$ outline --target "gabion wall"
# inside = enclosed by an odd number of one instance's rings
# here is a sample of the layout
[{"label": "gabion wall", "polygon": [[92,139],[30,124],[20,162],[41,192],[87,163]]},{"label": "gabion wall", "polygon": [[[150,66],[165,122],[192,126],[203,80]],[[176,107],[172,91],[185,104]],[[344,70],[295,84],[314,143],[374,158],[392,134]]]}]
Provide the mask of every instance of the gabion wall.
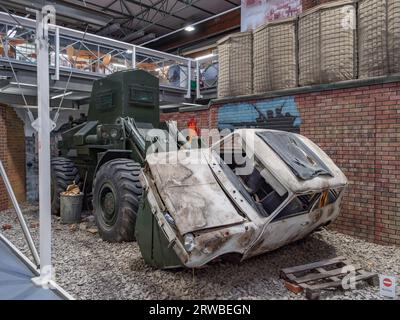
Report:
[{"label": "gabion wall", "polygon": [[230,35],[218,41],[219,68],[218,89],[218,98],[233,96],[248,95],[253,93],[253,77],[252,73],[253,69],[252,40],[252,32],[244,32]]},{"label": "gabion wall", "polygon": [[353,2],[346,1],[342,1],[319,6],[300,15],[299,20],[298,38],[299,48],[299,82],[300,86],[349,80],[356,78],[356,34],[351,24],[355,18],[355,8]]},{"label": "gabion wall", "polygon": [[341,0],[320,5],[304,12],[296,18],[272,22],[255,30],[253,38],[250,33],[240,33],[229,36],[221,40],[218,47],[220,68],[218,82],[218,98],[254,94],[293,87],[344,81],[358,78],[362,79],[400,73],[400,0]]},{"label": "gabion wall", "polygon": [[387,74],[400,72],[400,1],[396,0],[360,0],[358,12],[359,22],[359,78],[365,78],[383,76]]},{"label": "gabion wall", "polygon": [[296,49],[296,19],[287,19],[273,23],[270,23],[257,29],[254,33],[253,38],[253,55],[254,59],[253,74],[253,93],[260,93],[273,90],[297,87],[297,72]]}]

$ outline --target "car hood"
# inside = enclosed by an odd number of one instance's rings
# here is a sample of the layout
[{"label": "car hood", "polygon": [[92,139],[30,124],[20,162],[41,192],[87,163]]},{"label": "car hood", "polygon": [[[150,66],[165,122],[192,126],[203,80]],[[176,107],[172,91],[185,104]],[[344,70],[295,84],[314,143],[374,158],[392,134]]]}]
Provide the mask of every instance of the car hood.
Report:
[{"label": "car hood", "polygon": [[151,154],[147,156],[146,160],[161,198],[165,205],[170,215],[174,218],[177,228],[182,235],[186,233],[207,229],[227,226],[244,222],[246,219],[240,215],[227,196],[221,188],[213,174],[200,148],[183,151]]}]

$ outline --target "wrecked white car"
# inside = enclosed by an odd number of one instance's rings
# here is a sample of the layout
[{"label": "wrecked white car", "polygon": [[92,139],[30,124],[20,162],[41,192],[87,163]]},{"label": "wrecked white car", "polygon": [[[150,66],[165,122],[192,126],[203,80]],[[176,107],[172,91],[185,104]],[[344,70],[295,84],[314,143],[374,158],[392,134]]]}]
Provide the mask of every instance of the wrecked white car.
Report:
[{"label": "wrecked white car", "polygon": [[145,190],[141,207],[136,222],[136,235],[143,257],[148,264],[162,268],[185,266],[190,268],[199,267],[217,258],[237,256],[242,260],[276,249],[289,243],[303,238],[318,228],[330,224],[339,215],[340,205],[347,182],[345,175],[321,149],[307,138],[297,134],[272,130],[258,129],[242,129],[233,132],[209,148],[150,154],[147,158],[143,178]]}]

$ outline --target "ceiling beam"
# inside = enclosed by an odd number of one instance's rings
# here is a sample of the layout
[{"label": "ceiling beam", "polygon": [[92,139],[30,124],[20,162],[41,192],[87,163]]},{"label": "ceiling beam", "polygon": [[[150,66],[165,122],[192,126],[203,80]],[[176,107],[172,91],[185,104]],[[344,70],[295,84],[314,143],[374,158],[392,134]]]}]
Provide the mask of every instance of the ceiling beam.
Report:
[{"label": "ceiling beam", "polygon": [[235,6],[239,5],[229,0],[222,0],[234,6]]},{"label": "ceiling beam", "polygon": [[103,28],[98,32],[96,32],[97,35],[104,36],[115,32],[120,30],[121,28],[120,24],[116,23],[112,23],[114,24],[109,24],[109,25]]},{"label": "ceiling beam", "polygon": [[[191,27],[194,27],[199,26],[201,29],[201,25],[203,25],[207,22],[212,21],[217,21],[222,16],[226,16],[230,13],[237,11],[242,8],[240,7],[242,6],[237,6],[235,7],[230,9],[210,17],[208,17],[204,19],[190,24]],[[183,27],[167,34],[159,36],[159,37],[155,39],[143,44],[144,45],[146,45],[153,42],[158,41],[165,38],[170,38],[174,35],[183,32],[181,31],[186,31],[186,29],[187,28]]]},{"label": "ceiling beam", "polygon": [[[122,24],[122,26],[124,26],[129,23],[132,23],[135,19],[135,17],[144,16],[145,14],[149,14],[150,9],[145,9],[141,11],[133,16],[130,17],[132,18]],[[162,3],[169,0],[160,0],[152,5],[157,6]]]},{"label": "ceiling beam", "polygon": [[120,0],[114,0],[111,2],[107,5],[106,5],[102,11],[104,11],[109,8],[113,5],[118,1]]},{"label": "ceiling beam", "polygon": [[138,44],[142,43],[151,39],[155,38],[157,36],[153,33],[149,33],[140,38],[135,40],[134,42]]},{"label": "ceiling beam", "polygon": [[37,10],[41,10],[43,4],[51,4],[55,7],[57,15],[62,16],[68,17],[82,22],[82,14],[85,18],[85,22],[94,25],[103,26],[110,22],[112,19],[105,14],[100,12],[101,13],[96,14],[89,10],[84,7],[77,9],[76,7],[60,4],[59,1],[56,3],[50,1],[32,0],[9,0],[5,1],[5,7],[11,8],[16,6],[20,8],[24,8],[29,7]]},{"label": "ceiling beam", "polygon": [[[189,7],[193,6],[193,4],[201,0],[193,0],[189,2],[191,3],[190,4],[186,4],[178,9],[174,11],[171,10],[171,12],[162,18],[140,29],[139,31],[143,31],[150,27],[154,24],[160,22],[164,20],[173,14],[177,13]],[[179,1],[177,0],[175,1],[177,1],[176,3]]]},{"label": "ceiling beam", "polygon": [[121,41],[126,42],[131,42],[131,41],[140,37],[142,37],[146,34],[145,33],[144,31],[136,31],[138,32],[134,32],[127,35],[121,39]]},{"label": "ceiling beam", "polygon": [[152,46],[152,48],[156,48],[158,50],[167,52],[178,48],[186,46],[194,42],[216,36],[220,34],[240,28],[240,10],[235,10],[229,12],[226,14],[198,25],[198,30],[191,33],[186,33],[182,31],[174,42],[170,37],[163,38],[157,46]]},{"label": "ceiling beam", "polygon": [[[194,5],[190,5],[194,8],[198,10],[208,14],[210,15],[214,15],[217,14],[206,9],[200,7],[193,4]],[[181,0],[177,0],[181,3],[187,4],[188,1]]]},{"label": "ceiling beam", "polygon": [[[76,4],[69,1],[61,0],[57,1],[62,2],[69,5],[76,6],[80,8],[90,8],[88,9],[92,10],[97,13],[101,13],[104,14],[104,12],[108,12],[119,16],[112,16],[112,20],[119,19],[136,19],[145,23],[150,23],[152,22],[138,17],[140,13],[135,16],[131,16],[123,12],[117,11],[108,7],[104,7],[95,3],[86,3],[87,5],[86,7],[82,4],[84,3]],[[170,31],[171,31],[175,30],[167,26],[160,24],[157,23],[156,26],[163,28]],[[122,26],[126,23],[121,23],[121,27]]]},{"label": "ceiling beam", "polygon": [[149,10],[153,10],[158,11],[158,12],[163,14],[167,14],[182,21],[186,21],[186,19],[179,16],[173,15],[175,14],[170,14],[170,12],[169,12],[157,7],[156,5],[150,6],[152,5],[148,5],[140,1],[132,0],[125,0],[126,2],[138,5]]}]

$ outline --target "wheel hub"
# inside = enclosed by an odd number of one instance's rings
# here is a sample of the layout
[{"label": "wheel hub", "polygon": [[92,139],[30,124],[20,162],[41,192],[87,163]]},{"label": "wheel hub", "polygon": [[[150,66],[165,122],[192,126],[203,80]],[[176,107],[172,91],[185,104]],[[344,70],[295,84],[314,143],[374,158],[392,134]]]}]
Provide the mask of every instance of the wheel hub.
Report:
[{"label": "wheel hub", "polygon": [[108,186],[104,186],[101,192],[101,205],[102,213],[105,223],[110,226],[114,224],[116,219],[116,203],[114,194],[112,190]]}]

